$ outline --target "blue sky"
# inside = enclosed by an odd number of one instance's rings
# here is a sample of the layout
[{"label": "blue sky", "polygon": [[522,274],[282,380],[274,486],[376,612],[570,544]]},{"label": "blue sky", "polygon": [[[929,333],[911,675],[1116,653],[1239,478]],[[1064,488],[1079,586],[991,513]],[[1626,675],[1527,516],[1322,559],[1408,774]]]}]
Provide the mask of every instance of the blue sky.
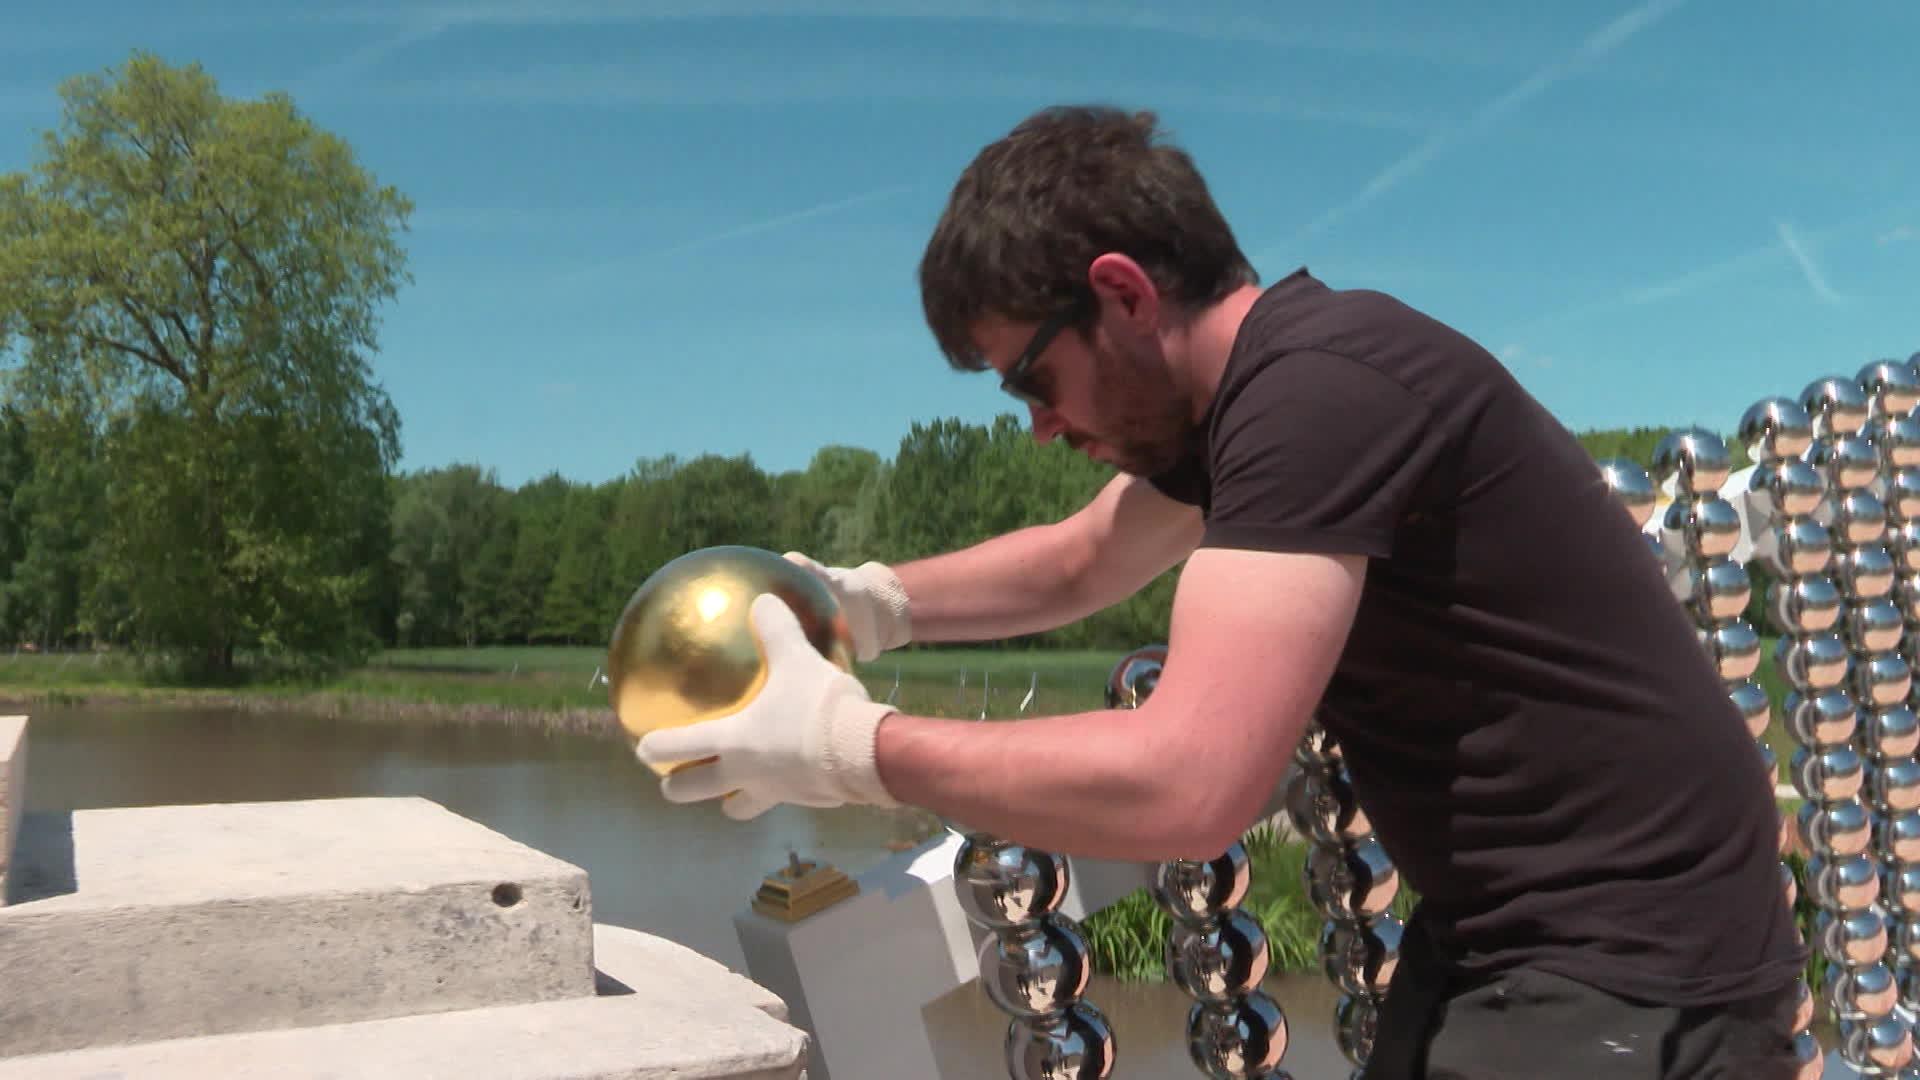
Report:
[{"label": "blue sky", "polygon": [[378,373],[403,415],[404,469],[477,461],[515,485],[552,471],[586,482],[615,478],[644,456],[749,453],[767,470],[799,469],[823,443],[866,445],[890,457],[912,421],[951,415],[982,422],[1011,407],[987,378],[949,372],[922,324],[913,271],[954,176],[980,146],[1046,103],[1100,101],[1155,109],[1200,162],[1242,242],[1269,281],[1303,264],[1332,284],[1387,290],[1476,336],[1571,427],[1700,422],[1727,431],[1751,401],[1920,349],[1920,88],[1912,69],[1920,6],[1904,0],[1801,5],[1705,0],[1597,2],[1096,3],[851,0],[484,3],[8,3],[0,11],[0,172],[26,167],[57,116],[59,79],[118,64],[136,47],[205,66],[232,95],[281,89],[418,204],[408,241],[414,282],[386,312]]}]

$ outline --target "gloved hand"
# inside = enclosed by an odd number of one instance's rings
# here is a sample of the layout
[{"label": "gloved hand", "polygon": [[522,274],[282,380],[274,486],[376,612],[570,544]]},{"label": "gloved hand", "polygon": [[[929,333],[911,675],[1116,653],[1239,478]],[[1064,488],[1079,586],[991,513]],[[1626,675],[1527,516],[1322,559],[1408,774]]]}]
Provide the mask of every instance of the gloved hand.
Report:
[{"label": "gloved hand", "polygon": [[874,758],[877,726],[893,707],[873,702],[861,682],[826,659],[807,639],[793,611],[774,594],[762,593],[749,608],[750,625],[762,645],[768,675],[759,693],[739,710],[720,718],[685,726],[652,731],[639,740],[635,754],[648,765],[716,758],[713,762],[676,770],[662,780],[663,797],[679,804],[720,797],[724,814],[737,820],[751,819],[782,802],[819,809],[851,804],[898,806],[879,779]]},{"label": "gloved hand", "polygon": [[907,645],[911,639],[911,620],[909,600],[899,579],[890,568],[878,562],[870,561],[851,569],[824,566],[799,551],[785,553],[786,558],[809,569],[825,581],[847,616],[856,658],[860,662],[872,661],[885,651]]}]

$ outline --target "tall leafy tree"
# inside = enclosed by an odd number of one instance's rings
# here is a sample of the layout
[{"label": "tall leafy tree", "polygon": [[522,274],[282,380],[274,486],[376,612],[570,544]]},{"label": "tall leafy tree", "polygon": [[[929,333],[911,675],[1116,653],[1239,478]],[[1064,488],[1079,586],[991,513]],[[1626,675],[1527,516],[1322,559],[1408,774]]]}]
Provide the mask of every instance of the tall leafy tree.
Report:
[{"label": "tall leafy tree", "polygon": [[400,234],[412,206],[401,193],[376,181],[341,139],[317,127],[283,94],[248,101],[224,97],[206,72],[137,53],[121,68],[63,84],[63,119],[31,171],[0,177],[0,340],[16,396],[85,395],[101,417],[113,482],[99,528],[101,575],[122,606],[131,636],[177,652],[203,674],[229,675],[244,648],[301,664],[338,663],[370,647],[386,511],[385,477],[398,458],[398,416],[371,372],[379,308],[406,280]]}]

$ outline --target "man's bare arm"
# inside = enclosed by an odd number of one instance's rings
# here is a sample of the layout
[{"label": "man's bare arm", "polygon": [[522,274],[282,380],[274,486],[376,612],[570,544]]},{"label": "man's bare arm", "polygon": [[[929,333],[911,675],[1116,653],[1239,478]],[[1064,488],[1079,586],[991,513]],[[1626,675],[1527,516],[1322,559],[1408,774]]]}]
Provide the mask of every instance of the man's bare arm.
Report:
[{"label": "man's bare arm", "polygon": [[1143,479],[1122,475],[1109,482],[1085,507],[1059,522],[1022,529],[956,551],[899,564],[894,568],[911,603],[914,641],[947,642],[996,640],[1049,630],[1080,620],[1128,598],[1192,552],[1203,529],[1198,510],[1165,497]]},{"label": "man's bare arm", "polygon": [[1174,606],[1168,661],[1154,693],[1141,708],[994,722],[957,721],[892,714],[879,725],[876,748],[879,777],[894,797],[974,828],[1038,847],[1085,857],[1138,861],[1215,857],[1253,823],[1281,776],[1343,649],[1365,575],[1365,559],[1206,549],[1194,553],[1183,571]]}]

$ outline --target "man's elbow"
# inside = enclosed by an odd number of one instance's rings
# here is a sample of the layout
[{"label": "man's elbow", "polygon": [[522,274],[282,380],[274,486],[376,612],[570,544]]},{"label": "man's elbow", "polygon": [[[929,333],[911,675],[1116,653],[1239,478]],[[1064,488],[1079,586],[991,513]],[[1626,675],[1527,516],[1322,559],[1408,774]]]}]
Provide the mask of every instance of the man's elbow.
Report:
[{"label": "man's elbow", "polygon": [[1153,797],[1145,804],[1154,808],[1151,816],[1156,824],[1147,831],[1157,859],[1213,860],[1241,839],[1254,826],[1269,803],[1273,783],[1248,770],[1248,775],[1229,778],[1177,766],[1163,769]]}]

